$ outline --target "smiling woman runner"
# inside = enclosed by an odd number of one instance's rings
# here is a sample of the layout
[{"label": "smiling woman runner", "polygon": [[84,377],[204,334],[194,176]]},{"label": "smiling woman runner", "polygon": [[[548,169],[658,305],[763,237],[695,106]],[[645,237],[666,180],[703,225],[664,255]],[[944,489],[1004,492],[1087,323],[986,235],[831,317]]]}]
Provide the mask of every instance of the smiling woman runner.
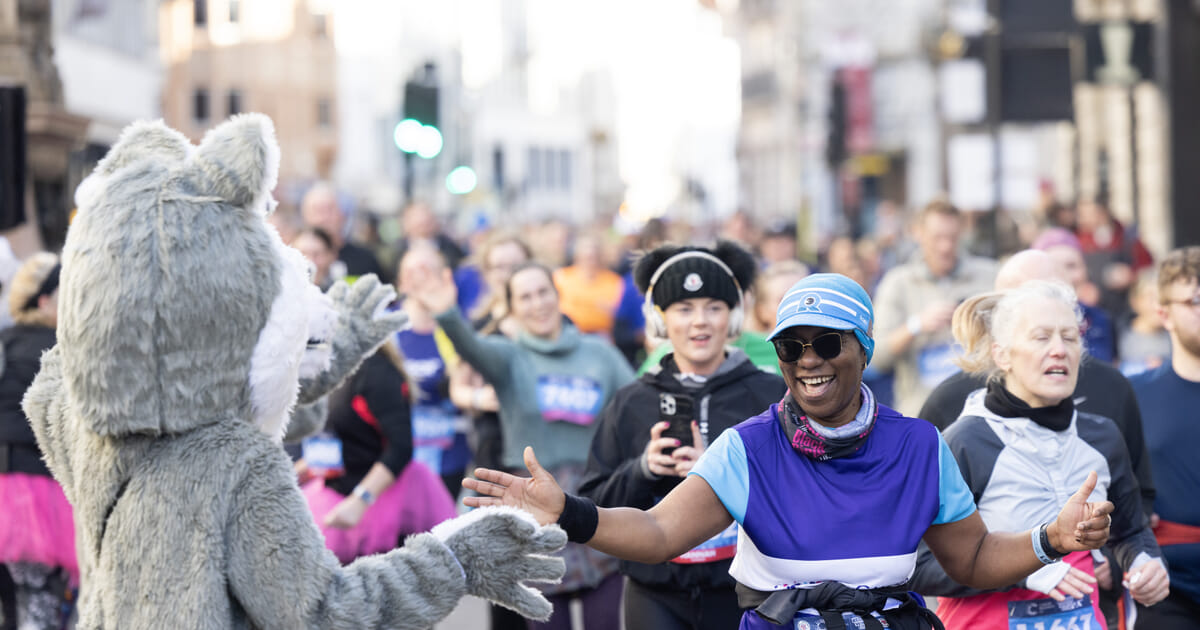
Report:
[{"label": "smiling woman runner", "polygon": [[737,554],[731,568],[744,612],[739,626],[745,630],[824,621],[827,627],[882,628],[881,619],[897,630],[941,628],[941,622],[904,588],[913,571],[918,543],[923,539],[955,581],[981,588],[1010,585],[1044,565],[1052,555],[1099,547],[1107,541],[1111,502],[1087,503],[1097,479],[1091,474],[1053,520],[1023,533],[989,533],[948,449],[934,426],[879,405],[860,379],[873,351],[873,309],[864,289],[845,276],[819,273],[799,281],[782,299],[772,337],[789,394],[765,412],[722,433],[708,448],[686,479],[652,509],[597,508],[589,501],[563,493],[552,475],[540,466],[530,447],[524,453],[532,479],[480,468],[465,484],[484,496],[468,498],[468,505],[512,505],[528,510],[543,523],[559,522],[570,538],[619,557],[645,563],[665,562],[715,535],[736,520],[739,526]]}]

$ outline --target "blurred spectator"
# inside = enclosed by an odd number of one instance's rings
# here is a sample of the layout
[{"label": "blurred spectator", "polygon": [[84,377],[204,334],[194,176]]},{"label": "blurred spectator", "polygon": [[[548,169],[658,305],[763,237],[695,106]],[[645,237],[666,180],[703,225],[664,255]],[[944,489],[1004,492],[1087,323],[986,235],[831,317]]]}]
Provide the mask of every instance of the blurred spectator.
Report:
[{"label": "blurred spectator", "polygon": [[310,188],[304,195],[301,202],[301,218],[305,226],[321,228],[331,237],[340,265],[335,264],[331,269],[330,275],[335,278],[345,277],[350,280],[372,272],[385,281],[387,280],[382,268],[369,249],[346,240],[346,218],[340,206],[335,189],[328,184],[318,183]]},{"label": "blurred spectator", "polygon": [[722,237],[731,240],[749,248],[758,241],[759,237],[753,221],[745,210],[738,210],[729,216],[722,225],[720,232]]},{"label": "blurred spectator", "polygon": [[1078,222],[1077,231],[1090,276],[1098,283],[1101,293],[1099,305],[1117,320],[1123,319],[1129,312],[1128,291],[1134,281],[1137,273],[1152,266],[1153,262],[1152,256],[1134,232],[1116,220],[1104,200],[1085,200],[1078,205]]},{"label": "blurred spectator", "polygon": [[777,262],[796,259],[797,253],[797,223],[780,220],[771,224],[763,233],[758,245],[758,251],[760,262],[764,266]]},{"label": "blurred spectator", "polygon": [[849,236],[840,236],[833,239],[829,244],[826,254],[826,268],[828,272],[844,275],[852,279],[870,293],[873,289],[865,267],[860,258],[855,241]]},{"label": "blurred spectator", "polygon": [[71,505],[44,463],[32,429],[21,407],[23,396],[39,370],[42,353],[54,346],[57,320],[59,257],[43,251],[30,257],[13,275],[7,308],[15,324],[0,333],[0,491],[0,576],[0,597],[5,627],[35,630],[64,628],[72,614],[73,588],[78,585],[79,571],[75,550],[75,532]]},{"label": "blurred spectator", "polygon": [[573,264],[554,271],[553,278],[559,294],[562,312],[584,333],[599,334],[611,340],[617,310],[623,295],[625,283],[621,276],[605,267],[601,258],[602,251],[600,238],[596,235],[588,233],[575,238]]},{"label": "blurred spectator", "polygon": [[[505,286],[514,269],[532,260],[532,251],[515,230],[492,231],[474,251],[484,282],[484,291],[477,303],[476,310],[471,314],[473,327],[481,335],[501,335],[512,340],[518,335],[518,324],[512,319],[505,296]],[[466,361],[460,361],[451,373],[450,384],[450,397],[455,406],[470,413],[473,418],[473,430],[471,434],[472,468],[478,466],[496,469],[502,468],[503,440],[499,414],[499,401],[493,386]],[[514,612],[496,604],[489,604],[491,630],[526,630],[525,618]]]},{"label": "blurred spectator", "polygon": [[401,222],[402,236],[397,245],[398,255],[402,258],[409,248],[419,241],[430,241],[440,251],[450,269],[457,269],[466,254],[458,244],[444,232],[437,217],[430,206],[422,201],[416,201],[407,205],[402,212]]},{"label": "blurred spectator", "polygon": [[952,313],[958,303],[972,295],[986,291],[991,287],[995,273],[995,262],[962,254],[963,217],[957,208],[945,201],[934,201],[924,208],[917,219],[916,234],[919,248],[910,262],[888,271],[880,281],[875,302],[877,347],[874,362],[880,370],[894,371],[897,409],[907,415],[916,415],[929,392],[939,383],[957,370],[953,362],[956,353],[949,325]]},{"label": "blurred spectator", "polygon": [[[587,451],[597,428],[595,420],[616,390],[633,380],[633,372],[615,348],[596,337],[581,334],[575,326],[564,321],[550,271],[538,263],[528,263],[513,271],[505,288],[509,307],[520,331],[515,339],[476,334],[455,307],[455,287],[446,271],[437,273],[427,267],[414,274],[409,297],[421,302],[422,309],[433,314],[459,354],[493,384],[499,400],[505,448],[502,459],[506,469],[520,470],[526,446],[535,448],[542,463],[570,493],[577,489],[587,460]],[[621,588],[616,559],[576,543],[568,543],[561,553],[566,562],[566,574],[561,584],[540,586],[555,608],[548,623],[529,622],[531,630],[570,629],[570,601],[581,600],[588,628],[615,628],[619,625]]]},{"label": "blurred spectator", "polygon": [[1120,364],[1121,371],[1128,376],[1159,367],[1170,357],[1171,341],[1168,331],[1164,328],[1162,319],[1158,311],[1159,303],[1156,272],[1152,269],[1141,272],[1130,291],[1130,300],[1133,316],[1123,327],[1118,337]]},{"label": "blurred spectator", "polygon": [[1190,246],[1171,252],[1158,267],[1158,285],[1160,314],[1171,338],[1171,360],[1158,368],[1131,377],[1145,422],[1145,436],[1151,459],[1157,492],[1154,506],[1157,520],[1154,530],[1168,565],[1172,591],[1166,600],[1151,608],[1138,607],[1138,626],[1160,630],[1195,629],[1200,615],[1200,459],[1196,455],[1196,444],[1200,443],[1200,423],[1196,423],[1196,410],[1200,408],[1200,247]]},{"label": "blurred spectator", "polygon": [[759,273],[753,284],[753,289],[748,300],[749,309],[745,326],[746,330],[765,335],[773,331],[775,327],[777,310],[787,290],[798,281],[809,275],[810,271],[807,266],[797,260],[788,260],[769,265]]},{"label": "blurred spectator", "polygon": [[1115,329],[1111,315],[1096,304],[1096,287],[1090,282],[1080,242],[1072,232],[1061,228],[1052,228],[1042,233],[1032,244],[1032,248],[1046,252],[1059,267],[1061,278],[1073,287],[1079,299],[1083,317],[1084,344],[1088,354],[1098,360],[1111,363],[1116,359],[1116,342]]},{"label": "blurred spectator", "polygon": [[332,237],[323,229],[316,227],[305,227],[297,233],[290,242],[291,246],[299,250],[314,266],[314,272],[312,280],[322,291],[326,291],[337,280],[342,279],[332,277],[331,272],[332,265],[336,260],[336,253]]},{"label": "blurred spectator", "polygon": [[553,270],[567,265],[570,259],[570,254],[569,250],[572,231],[570,226],[565,222],[557,219],[550,219],[535,227],[533,231],[535,236],[530,239],[530,244],[534,250],[534,259],[544,264]]},{"label": "blurred spectator", "polygon": [[[401,307],[409,317],[409,323],[396,334],[397,345],[405,358],[405,365],[417,388],[412,414],[414,458],[441,476],[452,496],[457,497],[466,468],[471,456],[468,441],[468,420],[452,402],[449,393],[449,377],[459,360],[453,348],[439,331],[433,316],[420,301],[409,296],[402,301]],[[407,295],[418,287],[417,279],[428,273],[449,272],[447,263],[433,241],[413,242],[401,260],[398,276],[398,289]]]},{"label": "blurred spectator", "polygon": [[617,312],[614,327],[614,343],[633,368],[640,365],[645,358],[646,348],[645,322],[642,297],[633,278],[633,269],[635,261],[646,253],[666,243],[668,234],[666,224],[661,218],[652,218],[645,223],[638,235],[635,246],[625,253],[619,270],[624,281],[624,289]]}]

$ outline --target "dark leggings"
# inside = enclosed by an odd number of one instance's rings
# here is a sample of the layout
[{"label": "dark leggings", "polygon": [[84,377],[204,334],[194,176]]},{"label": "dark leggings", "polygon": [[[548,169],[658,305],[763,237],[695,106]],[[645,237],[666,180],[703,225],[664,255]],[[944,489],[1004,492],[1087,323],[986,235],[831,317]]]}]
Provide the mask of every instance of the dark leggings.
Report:
[{"label": "dark leggings", "polygon": [[570,601],[577,598],[582,602],[583,610],[584,630],[619,630],[622,588],[622,575],[613,574],[605,578],[596,588],[546,597],[553,606],[554,611],[549,621],[545,622],[528,621],[528,630],[572,630],[572,623],[570,609]]},{"label": "dark leggings", "polygon": [[1172,591],[1166,599],[1150,607],[1137,605],[1137,616],[1136,627],[1140,629],[1157,630],[1200,630],[1200,604],[1186,596]]},{"label": "dark leggings", "polygon": [[727,589],[696,589],[692,591],[666,590],[655,590],[626,579],[624,594],[624,617],[626,630],[733,630],[738,628],[742,614],[737,602],[736,594],[732,587]]}]

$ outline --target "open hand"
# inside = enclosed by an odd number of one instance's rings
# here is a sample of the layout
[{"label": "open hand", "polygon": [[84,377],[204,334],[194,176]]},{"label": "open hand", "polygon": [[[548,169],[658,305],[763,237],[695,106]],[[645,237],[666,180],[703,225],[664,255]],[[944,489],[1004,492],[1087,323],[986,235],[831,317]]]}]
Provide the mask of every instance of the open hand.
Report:
[{"label": "open hand", "polygon": [[1108,540],[1114,505],[1108,501],[1091,502],[1086,501],[1095,488],[1098,478],[1097,472],[1092,471],[1081,487],[1067,502],[1054,522],[1048,526],[1047,535],[1052,546],[1059,552],[1070,552],[1101,548]]},{"label": "open hand", "polygon": [[509,506],[521,509],[533,515],[540,525],[556,523],[564,508],[565,494],[552,475],[539,464],[532,448],[527,446],[524,451],[524,462],[532,477],[520,477],[496,470],[481,468],[475,469],[475,478],[464,478],[463,486],[482,495],[476,497],[468,496],[463,499],[465,505],[470,507]]}]

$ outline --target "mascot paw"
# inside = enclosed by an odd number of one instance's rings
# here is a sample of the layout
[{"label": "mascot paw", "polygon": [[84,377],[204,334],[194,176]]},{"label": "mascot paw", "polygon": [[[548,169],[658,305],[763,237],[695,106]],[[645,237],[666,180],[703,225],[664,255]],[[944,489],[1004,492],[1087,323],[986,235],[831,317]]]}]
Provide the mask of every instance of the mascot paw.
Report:
[{"label": "mascot paw", "polygon": [[540,592],[524,583],[529,582],[558,583],[566,570],[563,559],[546,555],[562,548],[567,541],[566,534],[556,525],[540,526],[529,513],[509,507],[478,508],[463,516],[444,522],[433,529],[431,533],[450,548],[465,572],[468,593],[484,598],[511,609],[529,618],[543,621],[548,620],[552,612],[552,606]]},{"label": "mascot paw", "polygon": [[381,283],[375,275],[369,274],[357,279],[352,286],[341,280],[328,290],[328,294],[339,313],[338,329],[335,334],[335,355],[359,359],[371,353],[391,334],[407,323],[407,317],[402,311],[386,312],[386,308],[396,297],[395,290],[389,285]]}]

